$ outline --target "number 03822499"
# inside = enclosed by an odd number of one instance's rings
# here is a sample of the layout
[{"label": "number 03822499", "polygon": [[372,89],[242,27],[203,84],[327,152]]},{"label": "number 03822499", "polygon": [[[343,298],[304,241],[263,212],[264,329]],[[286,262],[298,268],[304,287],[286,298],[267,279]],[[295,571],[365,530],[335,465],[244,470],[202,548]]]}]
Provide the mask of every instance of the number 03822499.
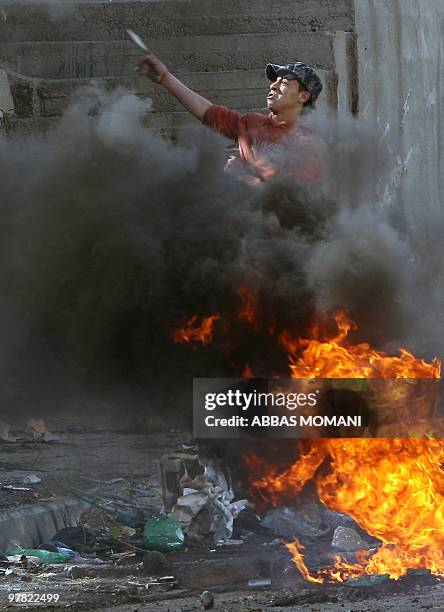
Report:
[{"label": "number 03822499", "polygon": [[26,592],[17,592],[8,594],[8,600],[10,603],[21,604],[27,604],[29,603],[40,604],[57,603],[61,596],[57,593],[48,593]]}]

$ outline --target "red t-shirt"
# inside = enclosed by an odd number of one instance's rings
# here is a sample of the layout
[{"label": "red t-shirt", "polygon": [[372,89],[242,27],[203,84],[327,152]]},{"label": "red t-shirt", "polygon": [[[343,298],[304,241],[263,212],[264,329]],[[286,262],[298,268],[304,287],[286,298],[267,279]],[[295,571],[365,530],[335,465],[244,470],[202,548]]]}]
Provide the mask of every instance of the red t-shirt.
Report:
[{"label": "red t-shirt", "polygon": [[311,133],[306,127],[290,126],[285,122],[280,122],[273,120],[271,114],[267,116],[257,113],[251,113],[242,115],[238,112],[219,105],[212,105],[206,112],[202,119],[202,123],[209,127],[238,142],[241,162],[254,169],[254,174],[262,180],[270,179],[276,172],[278,168],[267,157],[265,145],[284,144],[288,146],[304,148],[302,156],[304,159],[303,163],[297,163],[290,173],[296,178],[312,181],[320,178],[319,166],[315,162],[311,154],[307,154],[309,147],[311,150]]}]

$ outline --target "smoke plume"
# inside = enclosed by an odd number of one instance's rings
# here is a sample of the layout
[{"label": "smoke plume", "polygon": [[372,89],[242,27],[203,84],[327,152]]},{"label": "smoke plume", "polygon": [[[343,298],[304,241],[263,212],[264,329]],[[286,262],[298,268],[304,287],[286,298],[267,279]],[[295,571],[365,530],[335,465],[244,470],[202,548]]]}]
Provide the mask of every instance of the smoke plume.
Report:
[{"label": "smoke plume", "polygon": [[[423,227],[409,227],[402,210],[407,204],[394,197],[388,204],[381,196],[397,161],[394,149],[374,126],[333,118],[319,119],[314,115],[305,121],[314,132],[316,162],[322,166],[322,180],[306,184],[283,175],[255,189],[224,172],[225,141],[204,127],[188,128],[174,146],[144,128],[141,122],[150,105],[122,89],[109,95],[97,90],[74,102],[53,132],[38,141],[8,137],[0,140],[1,197],[1,243],[0,366],[3,382],[3,404],[15,410],[31,401],[41,409],[74,386],[95,389],[124,385],[150,391],[152,397],[172,397],[173,389],[189,389],[192,377],[239,375],[247,362],[256,375],[287,374],[286,357],[275,338],[283,328],[296,335],[305,334],[316,313],[346,309],[359,326],[355,338],[369,340],[381,348],[407,346],[428,358],[442,350],[442,340],[431,317],[441,316],[443,280],[439,239],[444,218],[438,209]],[[171,334],[195,314],[198,320],[218,313],[213,342],[200,349],[172,342]],[[271,152],[272,162],[294,168],[303,163],[306,152],[282,148]],[[254,296],[256,317],[254,325],[237,317],[245,288]]]}]

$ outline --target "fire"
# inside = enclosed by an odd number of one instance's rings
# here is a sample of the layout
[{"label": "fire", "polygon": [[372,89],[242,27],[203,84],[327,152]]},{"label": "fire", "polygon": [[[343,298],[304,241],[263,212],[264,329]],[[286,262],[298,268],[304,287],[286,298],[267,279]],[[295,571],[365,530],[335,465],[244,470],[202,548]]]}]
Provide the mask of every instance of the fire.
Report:
[{"label": "fire", "polygon": [[[314,482],[320,500],[332,510],[350,515],[368,533],[383,542],[377,552],[357,551],[354,563],[346,562],[337,554],[331,566],[313,574],[305,564],[302,545],[297,541],[286,543],[294,562],[307,580],[314,582],[339,582],[359,575],[388,574],[393,578],[399,578],[411,568],[428,569],[434,574],[444,576],[444,440],[426,429],[437,422],[442,432],[442,417],[437,417],[423,397],[421,379],[440,380],[441,362],[436,358],[430,363],[418,358],[402,347],[397,356],[376,350],[367,343],[351,343],[349,335],[357,327],[343,312],[334,316],[338,332],[329,335],[317,324],[309,338],[293,338],[286,330],[279,335],[278,341],[287,354],[291,378],[366,378],[366,385],[377,391],[379,379],[392,379],[393,383],[384,387],[389,397],[375,397],[380,409],[379,438],[349,439],[313,439],[300,441],[298,459],[284,471],[252,455],[246,457],[246,463],[252,475],[251,491],[259,500],[276,505],[280,499],[297,496],[308,481]],[[200,319],[193,315],[184,327],[174,330],[172,337],[177,342],[207,346],[213,339],[214,324],[222,317],[217,314]],[[255,298],[247,288],[240,288],[237,293],[241,301],[236,320],[256,325]],[[413,432],[415,437],[393,438],[392,432],[399,436],[399,429],[391,429],[394,419],[397,424],[413,414],[418,426]],[[251,367],[245,363],[243,376],[252,377]],[[410,379],[411,384],[402,383],[402,379]],[[228,323],[224,322],[224,329],[229,329]]]},{"label": "fire", "polygon": [[184,327],[175,329],[172,335],[173,342],[192,344],[194,342],[200,343],[205,346],[211,342],[213,338],[213,328],[215,321],[220,320],[220,314],[215,314],[207,317],[203,317],[200,324],[197,323],[198,319],[198,315],[194,315],[189,319]]},{"label": "fire", "polygon": [[242,378],[246,379],[253,378],[254,376],[253,372],[249,364],[247,364],[249,363],[245,364],[242,374]]},{"label": "fire", "polygon": [[399,349],[400,357],[394,357],[372,349],[368,343],[362,343],[351,345],[347,341],[349,331],[356,329],[356,325],[346,317],[345,313],[341,312],[334,316],[339,333],[331,339],[319,340],[321,333],[318,325],[313,330],[314,338],[306,339],[292,339],[285,330],[280,337],[280,343],[287,350],[289,359],[289,366],[292,378],[440,378],[440,360],[436,357],[431,364],[416,358],[405,349]]},{"label": "fire", "polygon": [[244,286],[239,286],[237,289],[237,295],[239,296],[241,303],[240,307],[238,311],[238,317],[240,321],[244,320],[251,324],[255,324],[256,320],[256,302],[255,298],[253,294],[248,287]]},{"label": "fire", "polygon": [[[252,479],[251,490],[261,500],[276,505],[279,499],[296,496],[308,481],[313,480],[320,500],[333,511],[350,514],[363,529],[384,543],[372,556],[367,550],[356,554],[356,563],[347,563],[337,555],[333,567],[312,574],[303,560],[302,547],[298,541],[286,543],[294,562],[307,580],[314,582],[339,581],[365,574],[389,574],[391,578],[398,578],[406,573],[409,568],[424,568],[437,575],[444,575],[444,440],[420,438],[414,439],[367,438],[363,439],[314,439],[301,442],[299,459],[284,471],[280,471],[254,456],[247,457],[246,461],[251,473],[262,475]],[[367,343],[353,344],[348,343],[348,332],[356,327],[342,312],[335,317],[338,331],[335,337],[322,339],[319,328],[314,331],[314,338],[293,340],[287,333],[281,334],[280,341],[288,352],[292,378],[391,378],[440,379],[440,361],[436,358],[430,363],[416,358],[407,350],[401,348],[399,356],[391,356],[373,349]],[[392,398],[395,411],[405,401],[405,397]]]},{"label": "fire", "polygon": [[[305,441],[306,448],[296,462],[285,471],[278,474],[271,472],[253,482],[252,487],[260,497],[276,504],[279,498],[297,496],[307,481],[313,479],[320,499],[331,510],[351,515],[364,530],[384,543],[372,557],[362,550],[360,563],[346,564],[337,556],[335,568],[312,576],[318,583],[327,579],[340,580],[364,574],[388,574],[393,578],[399,578],[410,568],[425,568],[438,575],[444,575],[444,476],[442,468],[444,461],[444,445],[441,440],[423,439],[324,439]],[[300,570],[303,559],[299,542],[286,544]],[[323,462],[328,462],[328,469],[317,470]],[[304,564],[304,575],[309,571]]]}]

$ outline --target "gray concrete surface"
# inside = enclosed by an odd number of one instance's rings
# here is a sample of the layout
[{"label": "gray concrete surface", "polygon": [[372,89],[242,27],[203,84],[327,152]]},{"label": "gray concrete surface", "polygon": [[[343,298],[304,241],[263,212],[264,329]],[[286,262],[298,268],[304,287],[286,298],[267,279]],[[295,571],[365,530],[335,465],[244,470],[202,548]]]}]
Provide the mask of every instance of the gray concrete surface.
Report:
[{"label": "gray concrete surface", "polygon": [[444,142],[444,127],[442,113],[442,101],[444,97],[444,2],[437,0],[355,0],[356,25],[359,63],[359,111],[362,116],[377,117],[383,126],[389,126],[393,133],[400,137],[401,145],[402,170],[399,185],[405,201],[414,202],[406,213],[414,220],[417,214],[424,218],[425,211],[442,206],[442,195],[444,184],[443,146]]},{"label": "gray concrete surface", "polygon": [[[277,36],[273,34],[243,34],[185,37],[176,40],[155,38],[151,40],[152,47],[176,73],[199,71],[235,70],[239,69],[248,70],[263,66],[272,58],[275,63],[286,63],[289,58],[304,58],[307,63],[328,68],[333,67],[332,34],[316,33],[301,33],[297,37],[288,33]],[[111,41],[21,42],[0,43],[0,56],[4,64],[19,72],[33,77],[54,78],[90,78],[106,76],[120,76],[134,74],[134,68],[142,53],[131,42],[124,40]]]},{"label": "gray concrete surface", "polygon": [[6,70],[0,68],[0,112],[1,114],[14,112],[14,104],[9,81],[8,75]]},{"label": "gray concrete surface", "polygon": [[57,500],[21,508],[20,510],[0,511],[0,551],[14,550],[17,544],[24,548],[35,548],[53,537],[56,532],[63,528],[77,525],[81,514],[89,506],[77,500],[66,498],[61,498]]},{"label": "gray concrete surface", "polygon": [[[155,85],[148,80],[135,76],[125,77],[106,77],[92,80],[86,79],[40,79],[26,80],[26,90],[21,95],[26,95],[31,104],[33,99],[36,106],[35,113],[43,118],[61,115],[71,100],[79,95],[83,96],[88,95],[88,86],[93,83],[107,90],[122,86],[138,94],[151,99],[153,112],[160,113],[182,112],[183,108],[178,101],[162,88]],[[225,104],[232,108],[241,110],[246,108],[259,111],[264,110],[266,106],[265,100],[268,88],[263,69],[250,71],[247,80],[244,71],[228,71],[208,73],[199,72],[185,74],[181,77],[187,85],[216,104]],[[325,86],[325,91],[319,103],[319,109],[331,103],[336,90],[333,72],[319,70],[320,74]],[[13,79],[13,89],[23,87],[24,83],[22,79]],[[18,108],[17,114],[21,114]]]},{"label": "gray concrete surface", "polygon": [[[422,610],[431,610],[435,612],[442,612],[444,608],[442,601],[444,593],[444,584],[433,587],[422,587],[413,593],[394,596],[375,596],[353,601],[344,596],[335,601],[323,602],[297,603],[293,605],[277,605],[276,602],[286,594],[291,594],[291,590],[281,593],[274,594],[266,591],[256,592],[247,591],[234,593],[224,593],[216,594],[214,612],[237,612],[241,610],[245,612],[370,612],[416,612]],[[156,602],[152,609],[157,612],[195,612],[203,609],[199,604],[198,594],[174,600]],[[123,605],[113,607],[114,612],[134,612],[134,606]],[[96,609],[98,612],[104,612],[109,608],[104,607]],[[294,591],[295,600],[298,593]]]},{"label": "gray concrete surface", "polygon": [[353,24],[350,0],[337,0],[333,2],[286,0],[276,2],[265,0],[239,2],[232,0],[201,0],[197,3],[181,0],[170,0],[159,2],[133,2],[129,3],[113,2],[78,4],[53,3],[51,7],[45,4],[24,6],[16,3],[3,2],[8,21],[0,25],[0,40],[29,42],[78,40],[89,41],[126,39],[125,28],[135,29],[151,43],[149,39],[185,36],[246,34],[251,33],[291,33],[344,30],[352,30]]},{"label": "gray concrete surface", "polygon": [[[263,73],[266,61],[282,62],[302,60],[315,65],[320,71],[326,88],[318,104],[321,113],[326,107],[337,107],[337,82],[349,88],[349,67],[344,64],[338,51],[343,41],[339,33],[353,30],[353,8],[351,0],[326,1],[314,0],[283,0],[277,3],[270,0],[160,0],[151,2],[27,3],[15,3],[5,0],[0,25],[0,64],[8,69],[16,108],[16,120],[12,127],[19,133],[37,133],[52,126],[78,88],[95,78],[108,88],[122,85],[135,90],[137,94],[152,98],[156,116],[147,117],[146,125],[169,134],[192,117],[183,115],[179,105],[161,89],[153,86],[147,80],[134,78],[134,67],[141,53],[126,39],[125,28],[130,27],[139,32],[181,78],[200,93],[216,103],[224,104],[244,112],[263,109],[268,83]],[[341,104],[350,104],[342,95]],[[338,67],[345,74],[337,75]]]}]

